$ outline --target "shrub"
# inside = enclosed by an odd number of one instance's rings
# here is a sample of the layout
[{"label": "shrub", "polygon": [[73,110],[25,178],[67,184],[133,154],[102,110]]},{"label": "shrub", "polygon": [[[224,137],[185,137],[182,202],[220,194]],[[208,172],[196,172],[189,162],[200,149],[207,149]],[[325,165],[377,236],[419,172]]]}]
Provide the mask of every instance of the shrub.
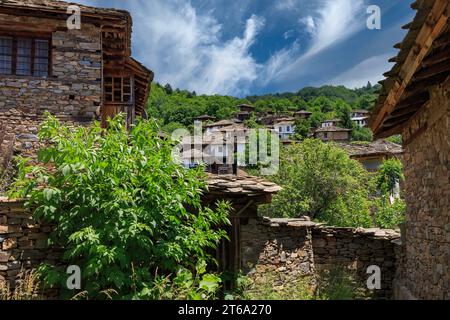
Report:
[{"label": "shrub", "polygon": [[327,144],[315,139],[306,139],[303,143],[290,146],[282,151],[281,156],[279,173],[271,179],[283,187],[282,191],[274,197],[272,204],[261,208],[260,214],[276,217],[296,217],[306,215],[321,221],[338,226],[370,227],[372,223],[370,213],[369,188],[368,189],[369,176],[360,163],[351,159],[344,151],[331,144]]},{"label": "shrub", "polygon": [[396,228],[405,220],[406,212],[406,204],[404,200],[400,198],[398,194],[396,194],[396,190],[399,186],[400,182],[404,180],[403,166],[400,160],[396,159],[390,159],[383,162],[377,174],[374,178],[374,182],[380,195],[374,199],[375,215],[376,226],[383,228]]},{"label": "shrub", "polygon": [[[15,195],[28,198],[27,205],[36,209],[35,217],[57,226],[51,238],[52,243],[65,249],[63,260],[67,265],[78,265],[82,271],[82,290],[91,298],[104,298],[105,289],[117,292],[116,298],[137,298],[144,296],[155,282],[155,274],[166,275],[175,274],[181,269],[194,270],[198,261],[215,262],[206,252],[215,247],[226,233],[218,228],[228,222],[227,217],[228,205],[219,202],[216,210],[201,207],[201,194],[206,188],[205,177],[201,167],[197,170],[187,170],[172,161],[172,143],[158,138],[158,129],[154,122],[139,121],[127,132],[122,116],[110,121],[108,130],[101,129],[98,123],[88,128],[70,128],[62,125],[50,115],[41,128],[39,136],[48,146],[39,152],[39,164],[34,167],[21,166],[20,176],[15,185]],[[43,273],[48,284],[62,288],[62,298],[72,297],[74,293],[63,290],[68,276],[63,268],[43,265],[39,270]]]}]

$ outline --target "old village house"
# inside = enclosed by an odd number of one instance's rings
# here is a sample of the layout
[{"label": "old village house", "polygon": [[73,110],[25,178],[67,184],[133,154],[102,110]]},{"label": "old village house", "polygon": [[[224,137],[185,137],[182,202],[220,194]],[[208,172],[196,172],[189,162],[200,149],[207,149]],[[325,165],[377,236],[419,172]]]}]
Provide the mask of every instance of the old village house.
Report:
[{"label": "old village house", "polygon": [[11,155],[14,139],[16,148],[26,155],[32,155],[37,145],[36,133],[44,111],[48,111],[63,121],[76,124],[86,124],[97,118],[105,125],[107,118],[115,115],[119,112],[125,112],[128,124],[134,121],[136,116],[145,116],[145,109],[149,91],[149,85],[153,78],[153,73],[131,57],[131,38],[132,20],[130,14],[126,11],[79,6],[81,10],[81,30],[69,30],[67,26],[69,3],[50,0],[0,0],[0,148],[1,152],[0,165],[5,166]]},{"label": "old village house", "polygon": [[395,134],[402,134],[404,142],[404,161],[406,180],[407,219],[403,239],[403,257],[398,269],[395,284],[395,297],[402,299],[450,299],[450,21],[450,0],[420,0],[413,3],[412,8],[418,11],[414,21],[405,26],[409,31],[404,41],[396,46],[400,51],[397,57],[392,59],[396,64],[388,74],[384,82],[380,97],[371,120],[371,126],[377,138],[386,137]]}]

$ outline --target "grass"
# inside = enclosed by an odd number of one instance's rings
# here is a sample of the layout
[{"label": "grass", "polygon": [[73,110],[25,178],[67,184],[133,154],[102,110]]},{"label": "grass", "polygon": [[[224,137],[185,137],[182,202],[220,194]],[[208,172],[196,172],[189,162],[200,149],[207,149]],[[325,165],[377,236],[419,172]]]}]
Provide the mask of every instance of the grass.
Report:
[{"label": "grass", "polygon": [[21,277],[17,283],[17,286],[13,289],[11,289],[9,284],[5,281],[0,281],[0,300],[3,301],[13,300],[11,301],[20,300],[41,300],[40,289],[40,284],[38,276],[35,271],[31,270],[32,271],[23,272]]},{"label": "grass", "polygon": [[300,300],[304,301],[313,300],[364,300],[370,298],[366,289],[357,281],[354,273],[343,268],[337,267],[320,273],[314,277],[299,277],[295,282],[290,279],[284,279],[282,275],[274,272],[265,274],[256,280],[247,276],[242,276],[238,278],[238,285],[236,291],[227,295],[226,299],[241,300]]}]

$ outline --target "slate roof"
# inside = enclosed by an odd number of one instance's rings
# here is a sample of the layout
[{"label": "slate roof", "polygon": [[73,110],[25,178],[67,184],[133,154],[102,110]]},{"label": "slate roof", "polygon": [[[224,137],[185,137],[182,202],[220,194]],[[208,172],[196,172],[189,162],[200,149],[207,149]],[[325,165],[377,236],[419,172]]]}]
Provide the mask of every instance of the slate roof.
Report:
[{"label": "slate roof", "polygon": [[342,128],[334,126],[328,126],[330,127],[326,127],[320,128],[315,131],[316,133],[325,132],[348,132],[353,131],[350,129]]},{"label": "slate roof", "polygon": [[108,8],[100,8],[78,4],[78,3],[62,1],[52,0],[0,0],[0,4],[2,7],[21,8],[40,10],[51,11],[57,11],[66,13],[68,5],[76,5],[80,7],[82,13],[87,13],[95,15],[111,15],[119,17],[119,16],[128,18],[130,16],[129,12],[123,10]]},{"label": "slate roof", "polygon": [[282,188],[276,184],[268,181],[261,178],[247,175],[240,176],[232,175],[220,175],[208,174],[208,185],[209,193],[224,194],[222,193],[231,194],[244,194],[250,196],[254,195],[273,194],[280,192]]},{"label": "slate roof", "polygon": [[403,148],[399,145],[388,141],[383,139],[382,139],[369,143],[357,142],[345,144],[343,143],[339,143],[338,146],[345,150],[351,157],[359,157],[375,155],[399,155],[403,154]]},{"label": "slate roof", "polygon": [[[411,4],[411,8],[417,11],[414,20],[401,28],[409,30],[403,41],[393,46],[400,50],[397,55],[388,61],[396,63],[390,71],[384,74],[386,79],[379,82],[382,86],[370,120],[370,125],[376,137],[384,137],[395,134],[400,133],[402,126],[419,110],[429,101],[428,86],[443,83],[450,73],[445,64],[449,63],[450,56],[447,51],[449,47],[450,29],[449,17],[450,1],[434,0],[418,0]],[[433,76],[424,76],[419,74],[425,72],[430,75],[435,70]]]}]

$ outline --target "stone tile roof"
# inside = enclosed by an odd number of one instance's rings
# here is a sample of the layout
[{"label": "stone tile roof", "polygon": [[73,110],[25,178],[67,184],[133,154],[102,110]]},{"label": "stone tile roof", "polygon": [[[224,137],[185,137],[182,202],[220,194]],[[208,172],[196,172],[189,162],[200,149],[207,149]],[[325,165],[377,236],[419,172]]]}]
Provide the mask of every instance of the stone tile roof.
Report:
[{"label": "stone tile roof", "polygon": [[350,129],[342,128],[334,126],[329,126],[331,127],[326,127],[320,128],[315,131],[316,133],[323,132],[348,132],[353,131]]},{"label": "stone tile roof", "polygon": [[206,128],[211,127],[217,127],[222,126],[222,127],[235,125],[236,123],[235,121],[231,120],[222,120],[217,122],[209,124],[205,126]]},{"label": "stone tile roof", "polygon": [[390,71],[383,75],[387,78],[380,81],[381,87],[378,100],[373,110],[370,125],[376,137],[385,137],[400,133],[402,128],[409,119],[429,101],[428,87],[434,85],[442,83],[450,74],[449,69],[441,66],[449,62],[450,56],[447,51],[449,46],[448,41],[450,37],[450,27],[448,11],[450,10],[450,2],[438,0],[418,0],[411,4],[411,8],[417,11],[414,20],[401,28],[409,31],[403,41],[393,47],[400,50],[397,55],[388,61],[395,63]]},{"label": "stone tile roof", "polygon": [[67,12],[67,7],[70,5],[75,5],[79,6],[82,12],[91,14],[96,15],[110,15],[124,17],[129,17],[130,15],[127,11],[123,10],[106,8],[100,8],[78,4],[73,2],[60,1],[56,0],[0,0],[0,6],[4,7],[21,8],[33,9],[37,10],[60,11]]},{"label": "stone tile roof", "polygon": [[396,240],[400,238],[400,231],[396,230],[375,228],[357,228],[347,227],[349,228],[341,227],[335,227],[329,226],[311,221],[309,217],[304,217],[288,219],[282,218],[269,218],[265,217],[262,222],[266,225],[273,227],[314,228],[313,229],[324,232],[331,235],[333,234],[341,237],[345,235],[354,236],[362,235],[367,236],[372,236],[378,238],[389,240]]},{"label": "stone tile roof", "polygon": [[353,157],[357,157],[375,155],[401,155],[403,152],[403,148],[399,145],[388,141],[383,139],[382,139],[369,143],[360,142],[348,143],[339,143],[338,146],[345,150],[349,155]]},{"label": "stone tile roof", "polygon": [[282,188],[276,184],[265,180],[261,178],[252,176],[245,175],[241,176],[231,175],[220,175],[208,174],[208,185],[209,193],[232,194],[242,194],[250,196],[254,195],[273,194],[280,192]]}]

